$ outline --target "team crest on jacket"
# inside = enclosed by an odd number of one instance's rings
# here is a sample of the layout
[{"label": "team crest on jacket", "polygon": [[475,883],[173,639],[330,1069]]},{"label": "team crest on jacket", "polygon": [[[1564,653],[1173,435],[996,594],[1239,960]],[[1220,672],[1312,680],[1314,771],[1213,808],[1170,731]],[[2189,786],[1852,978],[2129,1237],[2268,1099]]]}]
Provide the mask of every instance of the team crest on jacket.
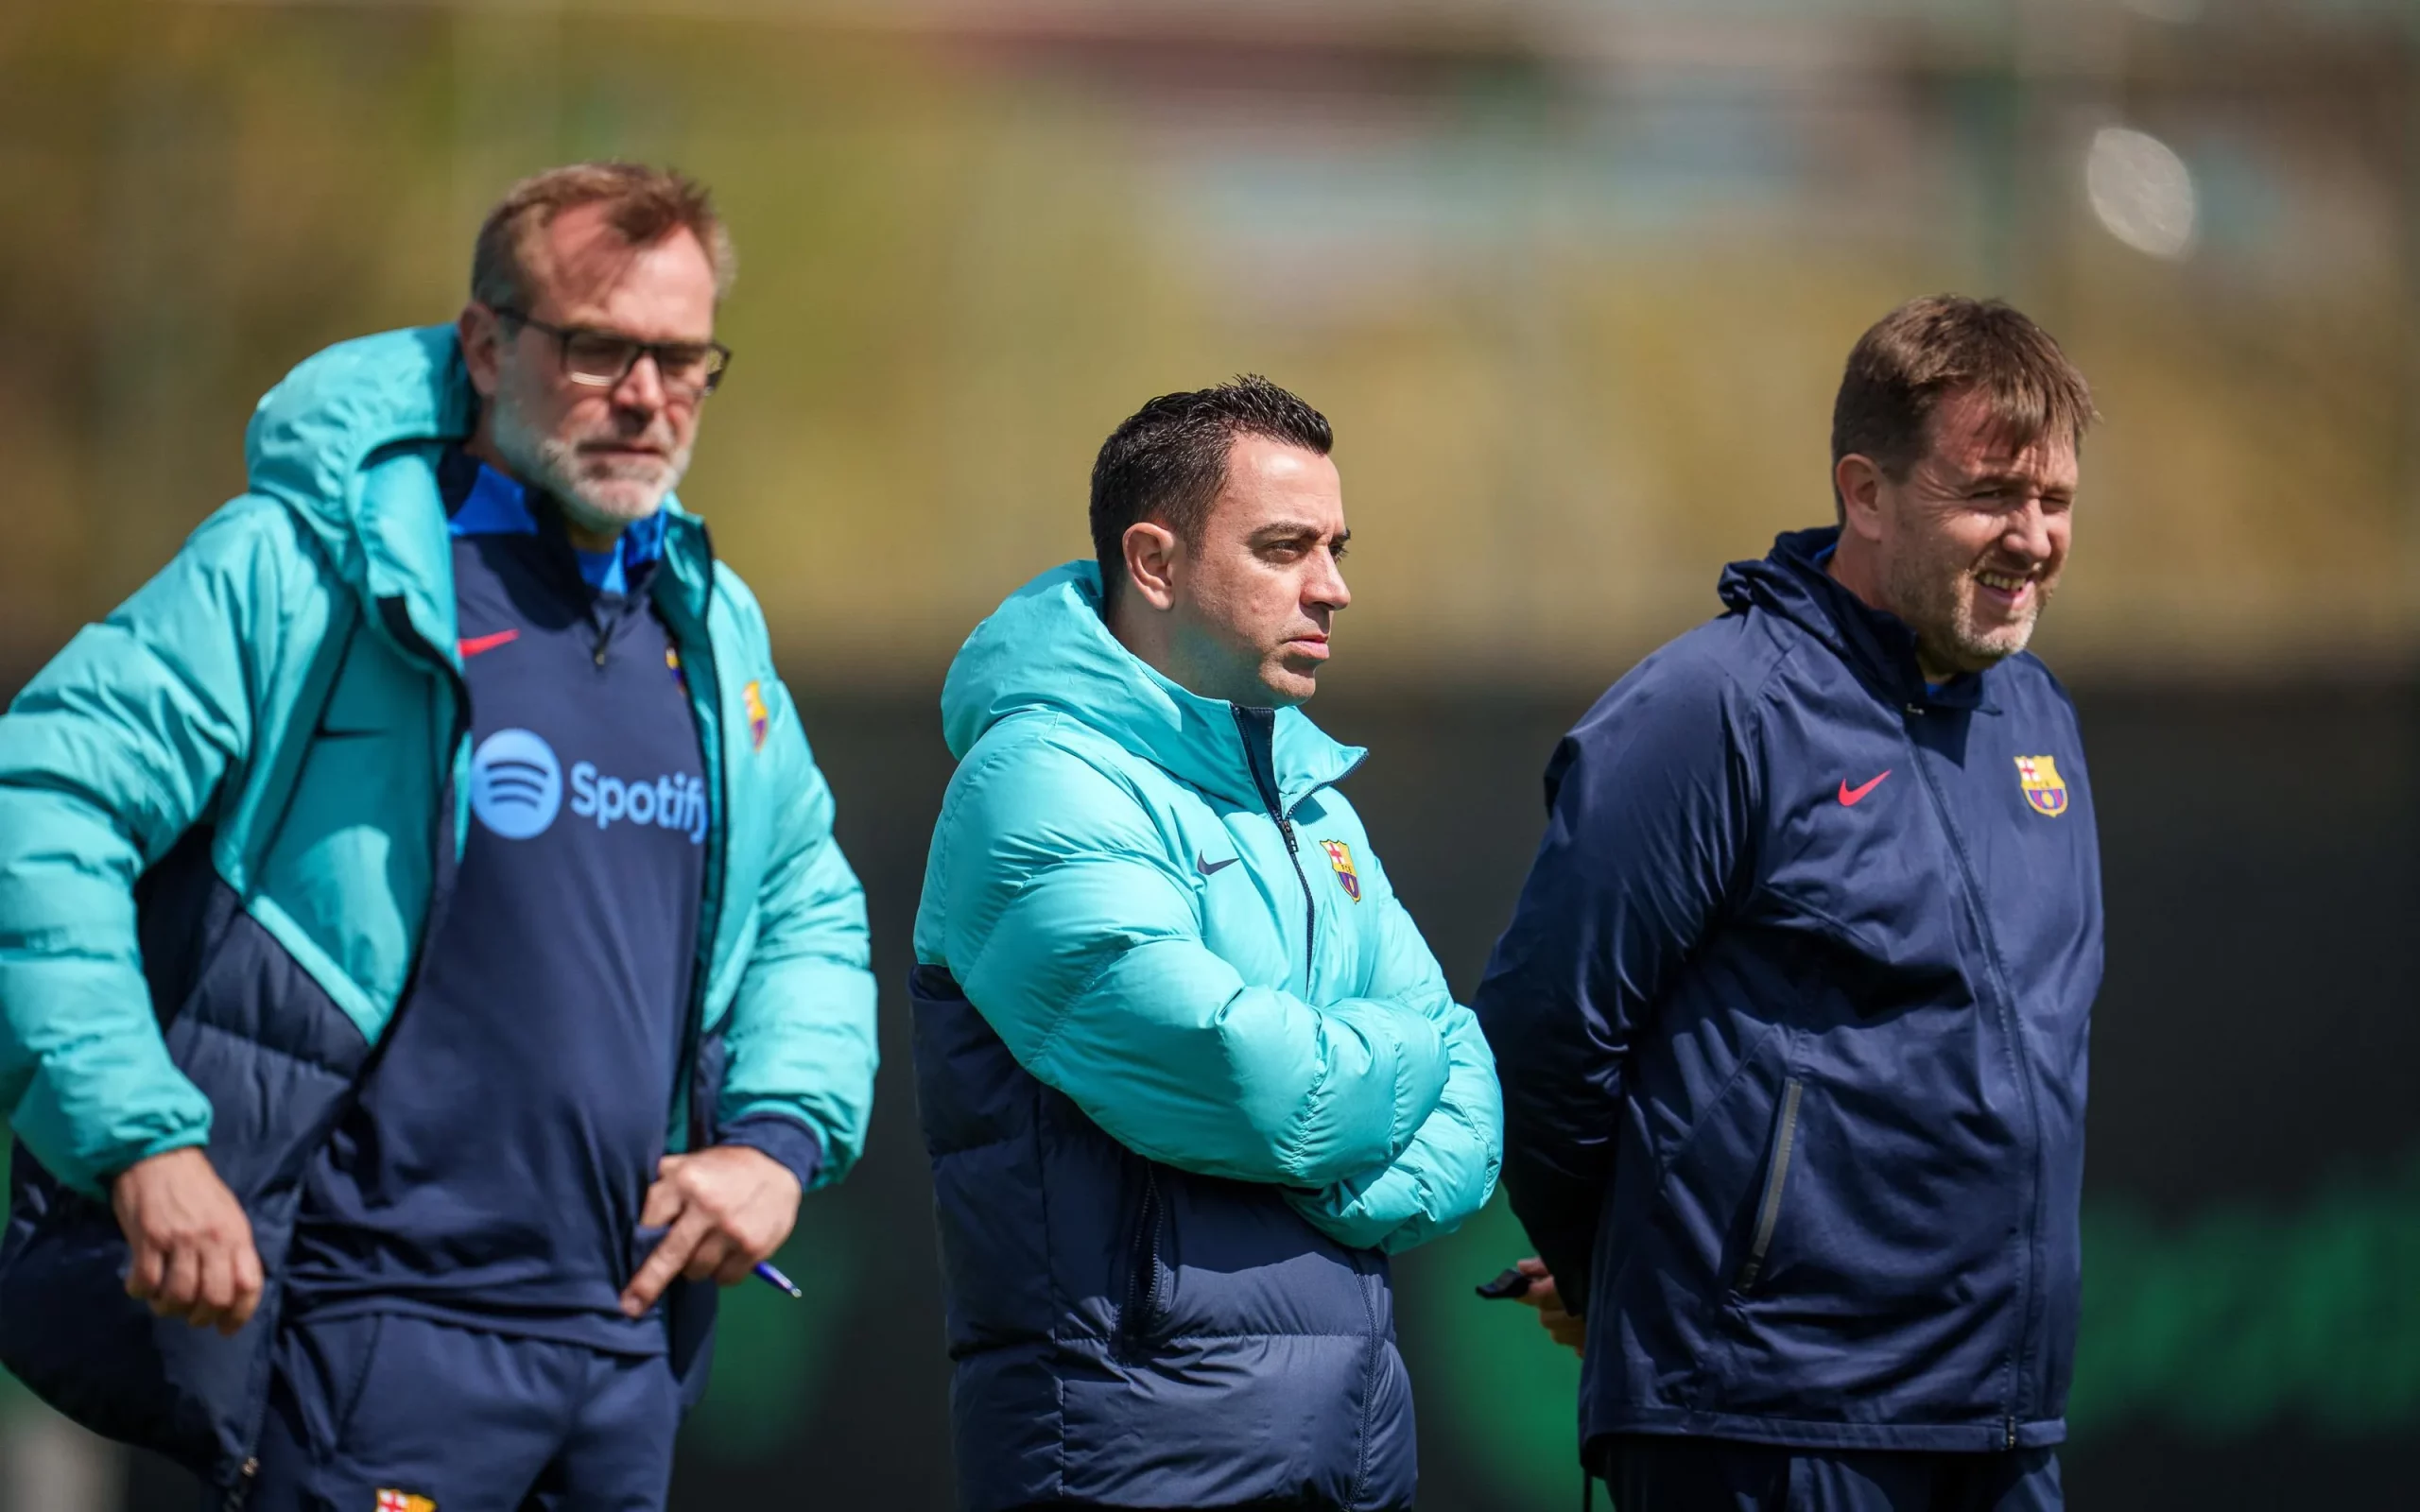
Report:
[{"label": "team crest on jacket", "polygon": [[438,1505],[432,1499],[398,1490],[382,1488],[375,1492],[375,1512],[438,1512]]},{"label": "team crest on jacket", "polygon": [[743,688],[743,698],[749,723],[753,747],[760,750],[767,737],[769,724],[769,713],[761,694],[760,683],[756,680],[751,680]]},{"label": "team crest on jacket", "polygon": [[2015,757],[2014,762],[2026,799],[2036,812],[2048,816],[2058,816],[2066,812],[2068,800],[2067,790],[2055,765],[2055,759],[2048,755]]},{"label": "team crest on jacket", "polygon": [[1347,843],[1337,840],[1322,840],[1318,842],[1327,855],[1340,885],[1350,899],[1357,903],[1361,900],[1360,885]]}]

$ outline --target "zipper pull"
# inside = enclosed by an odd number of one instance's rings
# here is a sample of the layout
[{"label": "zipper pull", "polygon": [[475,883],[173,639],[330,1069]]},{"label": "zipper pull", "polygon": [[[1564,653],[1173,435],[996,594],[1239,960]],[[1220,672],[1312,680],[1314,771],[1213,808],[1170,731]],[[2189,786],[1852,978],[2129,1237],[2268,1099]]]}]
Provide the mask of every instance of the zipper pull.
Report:
[{"label": "zipper pull", "polygon": [[1297,839],[1289,819],[1281,816],[1278,820],[1283,837],[1290,857],[1299,857],[1299,849]]}]

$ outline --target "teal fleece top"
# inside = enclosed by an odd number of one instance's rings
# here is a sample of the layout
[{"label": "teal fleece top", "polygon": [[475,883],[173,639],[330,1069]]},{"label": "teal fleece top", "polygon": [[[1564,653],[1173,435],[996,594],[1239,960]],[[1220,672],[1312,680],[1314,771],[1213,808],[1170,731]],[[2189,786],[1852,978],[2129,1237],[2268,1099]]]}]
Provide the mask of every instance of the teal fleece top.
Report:
[{"label": "teal fleece top", "polygon": [[1080,561],[1042,574],[974,631],[952,665],[942,698],[945,739],[959,760],[931,847],[914,944],[920,963],[945,968],[1026,1071],[1065,1095],[1122,1145],[1183,1171],[1279,1186],[1307,1222],[1347,1246],[1397,1251],[1450,1230],[1488,1199],[1501,1158],[1501,1101],[1489,1050],[1393,890],[1355,812],[1335,787],[1366,755],[1329,739],[1297,709],[1275,713],[1264,785],[1236,707],[1186,692],[1124,649],[1101,620],[1098,567]]}]

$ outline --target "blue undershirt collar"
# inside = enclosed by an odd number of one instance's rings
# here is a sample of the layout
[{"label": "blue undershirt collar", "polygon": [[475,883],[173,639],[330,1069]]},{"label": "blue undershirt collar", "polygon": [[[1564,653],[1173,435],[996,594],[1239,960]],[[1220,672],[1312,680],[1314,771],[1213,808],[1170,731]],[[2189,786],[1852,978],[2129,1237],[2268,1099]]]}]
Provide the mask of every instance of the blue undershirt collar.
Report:
[{"label": "blue undershirt collar", "polygon": [[[502,534],[539,534],[538,523],[524,485],[482,462],[463,502],[450,516],[449,530],[456,537]],[[655,512],[626,526],[611,549],[599,552],[573,549],[583,579],[599,593],[627,593],[631,570],[661,558],[666,528],[666,513],[659,507]]]}]

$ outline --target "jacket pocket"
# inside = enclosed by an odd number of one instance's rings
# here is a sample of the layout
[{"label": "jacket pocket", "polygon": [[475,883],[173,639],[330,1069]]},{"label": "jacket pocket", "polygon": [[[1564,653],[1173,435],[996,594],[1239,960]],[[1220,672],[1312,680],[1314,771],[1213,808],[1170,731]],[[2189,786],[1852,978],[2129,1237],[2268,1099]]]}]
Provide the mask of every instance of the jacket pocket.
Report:
[{"label": "jacket pocket", "polygon": [[1157,1164],[1145,1160],[1143,1163],[1143,1186],[1136,1224],[1129,1244],[1129,1272],[1126,1295],[1119,1315],[1119,1335],[1131,1351],[1150,1338],[1161,1310],[1162,1291],[1160,1277],[1162,1258],[1163,1200]]},{"label": "jacket pocket", "polygon": [[1799,1111],[1804,1087],[1803,1078],[1791,1077],[1786,1081],[1766,1162],[1767,1174],[1757,1207],[1748,1252],[1737,1276],[1735,1289],[1743,1294],[1753,1289],[1763,1271],[1779,1216],[1787,1181],[1795,1150]]}]

